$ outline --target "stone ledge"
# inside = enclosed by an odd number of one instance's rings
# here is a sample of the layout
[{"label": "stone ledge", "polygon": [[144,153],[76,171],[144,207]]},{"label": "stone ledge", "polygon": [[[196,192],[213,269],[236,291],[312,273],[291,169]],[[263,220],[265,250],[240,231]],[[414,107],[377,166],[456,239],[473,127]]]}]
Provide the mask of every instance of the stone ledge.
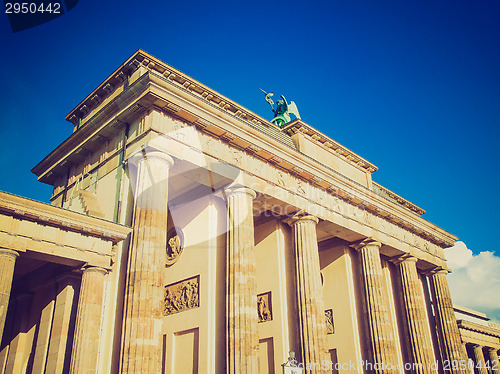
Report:
[{"label": "stone ledge", "polygon": [[56,226],[66,231],[70,231],[80,233],[86,236],[93,236],[110,242],[117,243],[123,240],[132,232],[132,228],[102,219],[89,216],[79,213],[74,212],[48,204],[0,191],[0,213],[17,217],[43,225],[50,226]]}]

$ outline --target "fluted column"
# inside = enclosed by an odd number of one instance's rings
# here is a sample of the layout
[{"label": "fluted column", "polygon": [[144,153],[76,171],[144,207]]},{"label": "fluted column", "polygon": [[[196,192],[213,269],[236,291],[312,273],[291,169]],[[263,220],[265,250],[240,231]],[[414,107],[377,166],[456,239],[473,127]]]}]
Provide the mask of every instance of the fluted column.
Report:
[{"label": "fluted column", "polygon": [[[290,223],[293,231],[293,240],[295,260],[296,278],[297,306],[299,321],[300,355],[298,359],[304,363],[320,364],[325,360],[330,360],[327,349],[326,338],[326,325],[322,289],[316,227],[318,220],[315,216],[308,215],[293,218]],[[312,365],[313,369],[307,372],[314,373],[321,373],[319,369]]]},{"label": "fluted column", "polygon": [[55,302],[54,314],[50,336],[49,347],[45,372],[48,373],[60,374],[66,371],[69,364],[68,356],[66,346],[72,344],[73,339],[70,335],[70,328],[72,313],[75,307],[76,298],[74,294],[78,294],[78,287],[81,283],[79,278],[75,272],[63,275],[57,279],[58,287],[58,291]]},{"label": "fluted column", "polygon": [[468,362],[466,353],[462,347],[460,334],[453,308],[453,306],[446,276],[448,271],[444,269],[439,269],[429,275],[433,303],[437,330],[441,351],[441,357],[443,361],[448,363],[457,362],[456,368],[450,368],[451,374],[462,373],[468,372],[460,368],[463,367],[462,362]]},{"label": "fluted column", "polygon": [[427,310],[421,285],[416,266],[417,258],[409,256],[403,256],[393,261],[396,265],[398,269],[400,277],[402,294],[401,303],[401,307],[404,315],[406,336],[408,345],[407,348],[410,362],[416,364],[423,364],[421,365],[413,366],[413,372],[420,373],[431,373],[430,364],[433,360],[432,344],[427,316]]},{"label": "fluted column", "polygon": [[16,258],[19,256],[18,252],[8,249],[4,248],[0,248],[0,318],[0,343],[3,336],[3,332],[10,298],[10,294],[12,286],[13,276]]},{"label": "fluted column", "polygon": [[[474,374],[474,367],[471,362],[472,360],[469,356],[467,349],[467,343],[463,342],[462,345],[463,350],[465,353],[465,357],[467,358],[466,367],[466,374]],[[469,364],[470,363],[472,364]]]},{"label": "fluted column", "polygon": [[246,373],[251,374],[258,373],[258,346],[259,342],[257,328],[258,318],[257,314],[256,261],[254,242],[253,201],[257,194],[252,190],[239,185],[226,189],[226,194],[228,217],[227,246],[227,373],[232,374]]},{"label": "fluted column", "polygon": [[395,339],[393,334],[388,300],[386,287],[382,269],[379,250],[382,244],[372,240],[367,239],[354,246],[359,251],[360,255],[364,297],[364,305],[367,324],[368,346],[370,359],[374,366],[373,373],[386,373],[390,363],[394,369],[397,362]]},{"label": "fluted column", "polygon": [[483,347],[479,345],[474,344],[473,347],[475,362],[475,366],[479,374],[488,374],[488,370],[487,369],[483,352]]},{"label": "fluted column", "polygon": [[498,355],[497,350],[496,348],[489,348],[489,360],[490,366],[492,369],[492,373],[495,374],[500,374],[500,364]]},{"label": "fluted column", "polygon": [[162,274],[165,264],[165,254],[167,230],[168,177],[170,168],[174,162],[172,158],[165,153],[152,148],[147,148],[135,155],[129,160],[129,164],[137,166],[134,194],[133,235],[129,252],[125,294],[124,327],[124,333],[122,345],[122,373],[144,373],[155,374],[160,373],[162,368],[161,355],[161,325],[163,294],[163,279]]},{"label": "fluted column", "polygon": [[98,350],[100,337],[101,319],[103,303],[104,280],[107,270],[99,267],[85,267],[83,271],[78,304],[71,360],[70,369],[70,373],[79,374],[95,374],[97,371],[97,366]]}]

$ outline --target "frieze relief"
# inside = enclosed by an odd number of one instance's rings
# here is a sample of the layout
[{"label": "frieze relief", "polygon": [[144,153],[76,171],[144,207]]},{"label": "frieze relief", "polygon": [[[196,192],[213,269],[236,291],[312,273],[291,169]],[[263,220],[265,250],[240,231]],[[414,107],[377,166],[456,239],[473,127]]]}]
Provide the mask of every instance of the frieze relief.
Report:
[{"label": "frieze relief", "polygon": [[230,149],[230,155],[233,164],[241,167],[242,165],[242,161],[243,155],[241,151],[234,149]]},{"label": "frieze relief", "polygon": [[164,316],[175,314],[193,308],[199,307],[199,275],[194,277],[178,282],[165,286],[164,297]]},{"label": "frieze relief", "polygon": [[302,195],[305,195],[306,194],[306,190],[304,189],[303,182],[299,181],[295,182],[297,183],[297,192]]},{"label": "frieze relief", "polygon": [[258,322],[260,323],[263,322],[271,321],[272,319],[271,291],[261,294],[258,295],[257,298]]},{"label": "frieze relief", "polygon": [[[403,238],[401,228],[397,224],[390,222],[386,218],[376,214],[369,218],[367,212],[352,217],[353,207],[357,214],[357,206],[336,195],[336,188],[332,187],[327,190],[312,185],[293,174],[293,170],[289,171],[280,170],[272,161],[263,160],[255,157],[245,157],[244,162],[241,166],[243,173],[261,180],[265,176],[272,176],[271,180],[275,186],[281,187],[279,193],[284,194],[282,198],[284,202],[288,201],[292,204],[299,204],[294,195],[304,198],[310,202],[318,204],[316,208],[316,214],[326,220],[335,219],[331,213],[340,215],[349,220],[353,219],[363,226],[367,226],[380,232],[384,236],[391,237],[432,254],[439,254],[438,244],[431,243],[430,247],[426,248],[424,243],[428,240],[422,238],[417,234],[415,240],[410,236]],[[212,138],[200,132],[200,137],[204,140],[207,152],[218,156],[222,160],[230,161],[233,155],[230,151],[231,147],[220,140]],[[384,230],[379,224],[384,221]],[[323,199],[318,199],[318,195],[322,195]],[[383,237],[379,238],[384,241]]]},{"label": "frieze relief", "polygon": [[276,168],[277,172],[277,185],[281,187],[286,187],[285,176],[283,172],[277,169]]}]

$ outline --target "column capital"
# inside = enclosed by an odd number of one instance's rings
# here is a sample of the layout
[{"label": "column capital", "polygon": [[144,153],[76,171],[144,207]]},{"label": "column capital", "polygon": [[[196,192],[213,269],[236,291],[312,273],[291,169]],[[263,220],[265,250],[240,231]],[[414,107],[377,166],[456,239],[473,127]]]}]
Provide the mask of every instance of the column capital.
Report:
[{"label": "column capital", "polygon": [[440,266],[437,266],[433,268],[422,272],[424,275],[428,276],[432,276],[438,274],[447,276],[446,275],[449,273],[451,273],[451,270]]},{"label": "column capital", "polygon": [[316,226],[320,220],[316,217],[312,215],[308,214],[304,214],[300,213],[302,214],[296,214],[290,218],[286,219],[285,222],[289,225],[293,227],[296,223],[301,222],[308,221],[313,221]]},{"label": "column capital", "polygon": [[371,238],[366,238],[362,240],[349,245],[358,251],[366,247],[373,246],[377,247],[379,250],[382,245],[383,244]]},{"label": "column capital", "polygon": [[15,259],[19,256],[19,252],[18,252],[14,250],[1,247],[0,248],[0,255],[12,257],[14,259]]},{"label": "column capital", "polygon": [[409,254],[404,254],[402,255],[393,257],[388,260],[392,262],[397,265],[398,265],[404,262],[412,262],[416,263],[418,260],[419,259]]},{"label": "column capital", "polygon": [[128,158],[128,162],[132,163],[133,165],[137,165],[141,162],[147,159],[149,160],[153,159],[157,159],[165,163],[170,167],[174,164],[174,159],[167,153],[165,151],[149,145],[146,145],[141,149]]},{"label": "column capital", "polygon": [[226,201],[228,197],[235,194],[245,194],[249,195],[252,199],[252,200],[256,198],[256,192],[252,189],[243,185],[239,184],[233,184],[224,188],[224,193]]},{"label": "column capital", "polygon": [[89,265],[84,265],[81,269],[82,273],[89,273],[93,272],[102,273],[103,275],[107,275],[109,271],[106,269],[101,267]]}]

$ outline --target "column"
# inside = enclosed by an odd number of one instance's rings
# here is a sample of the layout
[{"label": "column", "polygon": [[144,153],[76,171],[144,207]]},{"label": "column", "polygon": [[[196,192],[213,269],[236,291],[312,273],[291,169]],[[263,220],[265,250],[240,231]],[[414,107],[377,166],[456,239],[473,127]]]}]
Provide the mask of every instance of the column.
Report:
[{"label": "column", "polygon": [[15,296],[14,303],[11,303],[11,307],[14,307],[15,316],[13,320],[13,327],[11,333],[11,340],[7,360],[5,364],[5,373],[22,373],[26,368],[26,364],[29,360],[30,355],[32,351],[36,327],[31,311],[33,306],[33,295],[30,293],[25,293]]},{"label": "column", "polygon": [[487,369],[483,352],[483,347],[479,345],[475,344],[474,343],[473,348],[475,361],[475,365],[478,374],[489,374]]},{"label": "column", "polygon": [[128,163],[137,166],[137,172],[134,193],[134,201],[135,205],[133,219],[134,230],[128,257],[124,313],[124,332],[122,344],[122,373],[148,373],[153,374],[160,373],[162,368],[161,321],[163,310],[162,306],[164,287],[162,276],[165,264],[165,255],[167,228],[168,178],[170,168],[174,162],[168,154],[149,147],[134,155]]},{"label": "column", "polygon": [[2,338],[10,296],[11,289],[12,285],[15,262],[19,254],[15,251],[8,249],[4,248],[0,248],[0,269],[2,269],[0,272],[0,343]]},{"label": "column", "polygon": [[[56,286],[54,282],[50,282],[36,289],[35,304],[40,309],[40,315],[37,328],[36,339],[33,343],[34,347],[34,351],[31,374],[41,374],[45,373],[50,338],[52,332],[56,293]],[[32,309],[31,315],[35,314]]]},{"label": "column", "polygon": [[433,302],[436,324],[441,351],[441,357],[444,362],[459,362],[456,369],[451,368],[451,374],[462,373],[466,373],[466,370],[460,369],[462,362],[468,363],[467,356],[462,347],[460,334],[454,312],[450,293],[446,277],[448,270],[442,269],[430,273],[429,277]]},{"label": "column", "polygon": [[396,365],[397,361],[395,340],[392,330],[391,319],[385,281],[383,275],[379,250],[382,244],[370,239],[367,239],[354,246],[360,253],[360,258],[364,298],[364,304],[367,326],[368,344],[369,356],[372,364],[384,364],[374,367],[373,373],[388,373],[387,364]]},{"label": "column", "polygon": [[248,373],[249,374],[258,373],[258,347],[259,341],[257,327],[258,320],[257,311],[256,278],[256,257],[254,243],[253,204],[256,193],[252,190],[239,185],[226,189],[226,195],[228,214],[227,249],[227,362],[227,373],[232,374]]},{"label": "column", "polygon": [[462,344],[463,350],[465,353],[467,359],[466,366],[466,374],[474,374],[474,370],[473,361],[469,356],[467,348],[467,343],[463,342]]},{"label": "column", "polygon": [[431,373],[430,364],[434,358],[425,302],[421,283],[418,274],[416,266],[417,258],[405,255],[393,261],[396,265],[398,269],[400,277],[402,294],[401,303],[401,307],[404,315],[406,336],[408,345],[407,346],[408,355],[411,363],[420,364],[414,372],[423,373]]},{"label": "column", "polygon": [[[327,348],[326,338],[327,334],[322,291],[320,268],[316,228],[318,220],[315,216],[307,215],[292,218],[290,223],[293,233],[293,241],[295,260],[298,321],[300,344],[298,361],[303,363],[320,364],[325,360],[330,360]],[[315,365],[311,365],[313,369],[307,372],[320,374],[321,370]]]},{"label": "column", "polygon": [[57,295],[55,301],[55,306],[52,330],[50,336],[49,350],[45,369],[47,373],[52,373],[61,374],[68,371],[70,358],[67,353],[67,346],[71,346],[73,341],[72,324],[74,323],[75,301],[75,294],[78,294],[78,288],[80,281],[75,273],[70,273],[62,276],[57,279],[58,289]]},{"label": "column", "polygon": [[495,374],[500,374],[500,364],[499,359],[496,348],[489,348],[489,356],[490,366],[492,369],[492,373]]},{"label": "column", "polygon": [[93,374],[97,372],[98,351],[100,335],[104,285],[104,278],[108,271],[102,268],[89,266],[83,269],[77,312],[70,369],[70,373],[79,374]]}]

